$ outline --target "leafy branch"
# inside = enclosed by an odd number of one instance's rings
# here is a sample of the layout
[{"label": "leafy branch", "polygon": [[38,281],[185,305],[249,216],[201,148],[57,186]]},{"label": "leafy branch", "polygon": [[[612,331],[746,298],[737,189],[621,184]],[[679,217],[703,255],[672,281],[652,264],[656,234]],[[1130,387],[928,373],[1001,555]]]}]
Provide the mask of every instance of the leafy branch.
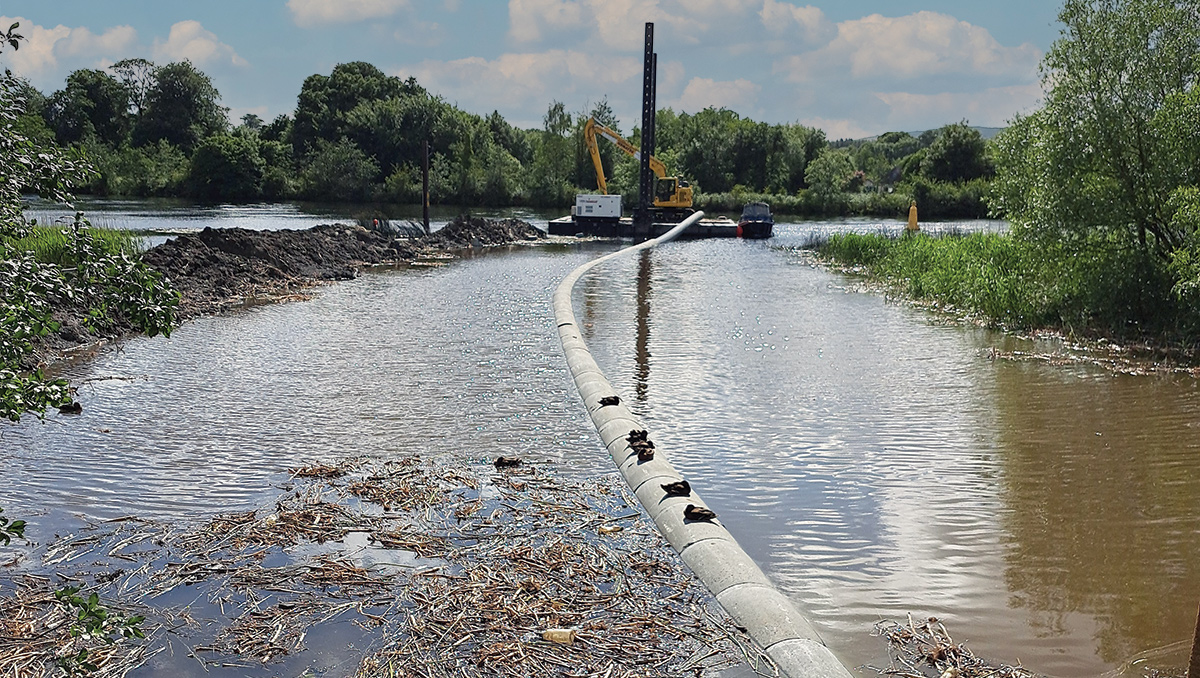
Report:
[{"label": "leafy branch", "polygon": [[[0,515],[0,541],[5,545],[10,544],[13,537],[17,538],[24,539],[24,530],[26,526],[26,522],[22,520],[10,520]],[[3,513],[3,508],[0,508],[0,514]]]},{"label": "leafy branch", "polygon": [[[102,604],[98,594],[93,593],[85,597],[79,595],[81,586],[69,586],[54,592],[56,600],[76,617],[69,630],[70,638],[82,640],[98,640],[106,644],[113,644],[121,639],[146,638],[140,626],[145,617],[138,615],[124,617],[112,613],[110,609]],[[57,659],[57,664],[69,675],[99,671],[99,666],[91,661],[89,651],[81,647],[77,652],[73,651]]]},{"label": "leafy branch", "polygon": [[19,26],[19,22],[14,22],[6,32],[0,33],[0,49],[5,44],[9,45],[14,50],[19,49],[20,41],[24,39],[24,36],[15,32]]}]

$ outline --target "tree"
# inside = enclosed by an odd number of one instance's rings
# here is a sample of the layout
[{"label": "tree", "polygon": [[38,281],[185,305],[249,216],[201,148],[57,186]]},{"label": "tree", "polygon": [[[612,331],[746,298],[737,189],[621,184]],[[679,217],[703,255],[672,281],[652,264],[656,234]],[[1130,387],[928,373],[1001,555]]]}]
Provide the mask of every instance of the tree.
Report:
[{"label": "tree", "polygon": [[247,129],[256,132],[262,129],[264,125],[264,122],[257,114],[249,113],[242,116],[242,126]]},{"label": "tree", "polygon": [[971,128],[964,121],[941,127],[935,140],[929,147],[921,164],[921,171],[926,177],[935,181],[950,182],[961,182],[992,175],[993,170],[987,156],[986,145],[979,132]]},{"label": "tree", "polygon": [[993,191],[993,205],[1027,236],[1077,242],[1096,234],[1127,236],[1165,261],[1188,239],[1173,223],[1173,194],[1195,177],[1172,163],[1187,150],[1172,149],[1171,144],[1195,144],[1195,136],[1168,136],[1171,115],[1186,115],[1186,105],[1173,114],[1170,102],[1194,90],[1200,77],[1200,10],[1195,3],[1172,0],[1067,0],[1059,18],[1066,27],[1042,63],[1045,104],[1041,110],[1018,119],[997,141],[998,176]]},{"label": "tree", "polygon": [[370,196],[380,169],[376,162],[349,140],[342,139],[336,142],[318,141],[313,153],[309,157],[307,170],[304,175],[306,187],[305,191],[310,197],[345,202],[367,200]]},{"label": "tree", "polygon": [[571,189],[569,183],[574,163],[573,143],[569,137],[573,128],[572,116],[567,113],[562,102],[552,101],[543,120],[543,128],[534,157],[532,188],[538,200],[545,204],[557,204],[566,200]]},{"label": "tree", "polygon": [[114,147],[124,141],[131,127],[129,90],[120,82],[103,71],[85,69],[72,72],[67,78],[66,87],[53,95],[47,100],[43,114],[49,127],[53,130],[59,143],[65,145],[79,142],[93,137]]},{"label": "tree", "polygon": [[111,66],[110,70],[114,73],[119,81],[124,85],[129,96],[129,102],[135,115],[140,114],[144,106],[147,95],[156,82],[156,67],[153,62],[140,58],[130,58],[119,61]]},{"label": "tree", "polygon": [[425,94],[413,78],[406,81],[388,76],[376,67],[366,62],[351,62],[337,65],[328,76],[316,74],[307,78],[303,84],[298,99],[293,128],[293,143],[297,156],[305,155],[321,140],[334,143],[347,134],[346,124],[349,113],[364,102],[381,101],[405,94]]},{"label": "tree", "polygon": [[486,118],[494,141],[523,165],[531,164],[533,159],[532,148],[526,134],[510,125],[496,110]]},{"label": "tree", "polygon": [[219,105],[220,95],[207,75],[197,69],[188,61],[167,64],[155,71],[155,82],[146,93],[145,104],[134,128],[133,141],[139,146],[164,140],[190,153],[206,136],[225,131],[227,124],[226,115],[227,109]]},{"label": "tree", "polygon": [[808,165],[805,178],[811,192],[822,204],[829,206],[835,203],[844,191],[854,172],[854,168],[849,155],[845,149],[838,149],[826,148]]},{"label": "tree", "polygon": [[419,94],[402,94],[383,99],[366,99],[347,112],[341,125],[342,132],[381,167],[390,169],[406,164],[420,166],[424,141],[429,141],[433,148],[432,152],[448,153],[451,145],[461,140],[462,135],[467,129],[459,113],[439,99],[423,92]]},{"label": "tree", "polygon": [[261,198],[266,164],[259,153],[256,138],[221,134],[208,137],[197,148],[190,161],[189,182],[193,196],[208,201],[228,200],[235,201],[246,201]]},{"label": "tree", "polygon": [[[0,76],[0,178],[0,417],[18,422],[26,413],[41,414],[48,408],[69,403],[72,399],[67,381],[47,377],[31,358],[36,340],[57,328],[53,310],[73,303],[85,309],[85,318],[92,327],[103,328],[124,321],[151,334],[171,332],[178,296],[158,274],[124,254],[103,253],[89,233],[81,213],[68,231],[70,255],[69,266],[38,262],[33,253],[16,247],[14,240],[31,230],[24,217],[23,193],[35,192],[57,202],[70,202],[72,187],[87,181],[94,171],[76,152],[38,145],[22,134],[14,123],[26,106],[19,98],[20,83],[7,74]],[[20,35],[0,43],[19,48]]]},{"label": "tree", "polygon": [[259,131],[259,138],[270,141],[276,141],[290,143],[290,139],[292,128],[292,122],[291,117],[285,114],[281,114],[275,118],[272,122],[263,126]]}]

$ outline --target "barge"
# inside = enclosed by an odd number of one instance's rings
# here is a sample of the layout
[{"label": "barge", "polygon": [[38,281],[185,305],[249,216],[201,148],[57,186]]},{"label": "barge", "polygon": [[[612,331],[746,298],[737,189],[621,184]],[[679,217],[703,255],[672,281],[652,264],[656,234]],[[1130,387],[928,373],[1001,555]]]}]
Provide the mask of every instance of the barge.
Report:
[{"label": "barge", "polygon": [[[586,236],[624,238],[644,237],[649,238],[659,237],[676,226],[678,221],[656,221],[650,225],[648,232],[636,229],[632,217],[622,216],[620,195],[588,195],[580,194],[571,215],[548,221],[548,234],[562,236]],[[768,217],[766,221],[743,225],[726,217],[704,218],[686,229],[679,238],[747,238],[758,239],[771,237],[773,222],[769,217],[769,208],[762,203],[754,203],[757,207],[751,211],[757,212],[765,208]]]},{"label": "barge", "polygon": [[[615,219],[591,219],[565,216],[548,222],[548,231],[550,235],[611,237],[616,238],[631,238],[638,237],[631,217],[622,217]],[[738,223],[726,217],[702,219],[684,231],[679,238],[739,237]],[[661,223],[657,222],[650,225],[649,233],[639,234],[648,238],[658,237],[678,225],[678,223]]]}]

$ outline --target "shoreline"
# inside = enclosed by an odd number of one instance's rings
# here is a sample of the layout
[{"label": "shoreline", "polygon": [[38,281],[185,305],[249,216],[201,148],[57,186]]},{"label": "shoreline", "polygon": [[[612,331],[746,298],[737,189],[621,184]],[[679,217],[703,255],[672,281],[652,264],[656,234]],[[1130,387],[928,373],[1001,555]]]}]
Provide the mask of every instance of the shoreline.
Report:
[{"label": "shoreline", "polygon": [[1098,367],[1114,373],[1138,376],[1179,374],[1200,378],[1200,350],[1183,344],[1158,341],[1143,337],[1132,341],[1115,341],[1098,332],[1087,335],[1076,335],[1061,327],[1049,327],[1019,330],[988,320],[977,313],[932,299],[917,299],[903,292],[898,284],[876,276],[862,266],[841,264],[811,249],[788,249],[790,253],[799,257],[811,266],[855,279],[856,284],[844,286],[849,291],[879,295],[888,303],[900,303],[928,312],[949,323],[991,330],[1024,341],[1050,341],[1058,343],[1064,350],[1052,352],[990,350],[988,358],[1021,362],[1041,362],[1057,366],[1086,365]]},{"label": "shoreline", "polygon": [[[165,276],[181,295],[176,324],[198,317],[234,312],[257,305],[309,299],[307,290],[322,284],[355,278],[366,268],[420,263],[424,259],[453,259],[466,250],[546,240],[547,234],[519,219],[457,218],[435,233],[414,238],[369,229],[356,224],[324,224],[301,230],[258,231],[241,228],[220,229],[206,228],[198,232],[182,234],[141,254],[141,261]],[[88,310],[78,306],[62,306],[53,311],[60,328],[38,339],[29,369],[75,360],[105,346],[139,334],[131,325],[121,323],[95,334],[82,324]]]}]

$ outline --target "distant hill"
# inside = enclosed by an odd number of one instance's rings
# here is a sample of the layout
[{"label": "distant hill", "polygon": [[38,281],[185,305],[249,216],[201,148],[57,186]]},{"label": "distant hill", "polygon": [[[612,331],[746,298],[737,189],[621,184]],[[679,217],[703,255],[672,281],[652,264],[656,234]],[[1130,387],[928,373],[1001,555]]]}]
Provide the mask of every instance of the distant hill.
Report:
[{"label": "distant hill", "polygon": [[[863,143],[875,141],[880,137],[878,135],[856,139],[840,139],[830,142],[830,145],[836,148],[852,146]],[[994,137],[1006,128],[1002,127],[993,127],[969,126],[974,130],[978,131],[983,139],[988,140]],[[912,131],[906,133],[919,138],[926,130]]]},{"label": "distant hill", "polygon": [[[1005,129],[1004,127],[991,127],[971,126],[971,128],[979,132],[983,139],[987,140],[992,138]],[[914,136],[919,137],[924,131],[920,131],[918,132],[909,132]]]}]

